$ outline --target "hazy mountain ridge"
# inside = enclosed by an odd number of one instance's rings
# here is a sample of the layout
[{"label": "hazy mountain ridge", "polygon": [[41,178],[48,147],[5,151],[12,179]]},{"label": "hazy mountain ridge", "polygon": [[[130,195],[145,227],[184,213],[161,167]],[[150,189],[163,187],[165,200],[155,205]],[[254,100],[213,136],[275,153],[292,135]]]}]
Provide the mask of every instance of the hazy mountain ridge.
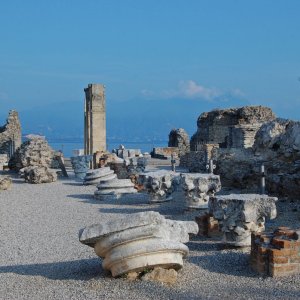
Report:
[{"label": "hazy mountain ridge", "polygon": [[[107,136],[109,140],[124,141],[144,141],[167,140],[170,130],[174,128],[184,128],[191,135],[197,130],[196,124],[198,116],[203,112],[218,108],[222,108],[247,105],[247,101],[233,98],[228,101],[205,101],[180,99],[158,100],[134,100],[123,102],[113,102],[107,101]],[[41,106],[19,112],[22,126],[23,134],[34,133],[44,135],[48,138],[57,139],[83,139],[83,103],[80,101],[73,102],[62,102],[55,104]],[[7,118],[2,112],[0,115],[1,119]]]}]

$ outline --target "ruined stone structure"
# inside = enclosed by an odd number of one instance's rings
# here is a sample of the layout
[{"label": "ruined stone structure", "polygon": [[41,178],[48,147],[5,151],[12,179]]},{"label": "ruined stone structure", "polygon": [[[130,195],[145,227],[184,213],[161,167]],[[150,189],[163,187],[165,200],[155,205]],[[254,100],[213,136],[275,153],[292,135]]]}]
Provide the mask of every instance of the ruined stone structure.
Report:
[{"label": "ruined stone structure", "polygon": [[258,274],[265,276],[265,275],[275,277],[288,276],[300,273],[300,229],[296,230],[293,230],[286,227],[280,227],[273,232],[269,233],[260,233],[252,234],[251,246],[250,265]]},{"label": "ruined stone structure", "polygon": [[187,256],[188,252],[188,247],[183,244],[189,242],[189,234],[197,234],[198,230],[198,225],[194,222],[168,220],[163,216],[156,212],[151,211],[147,212],[134,213],[129,215],[121,216],[117,219],[85,228],[79,232],[79,238],[80,242],[94,248],[95,253],[103,259],[102,265],[104,269],[111,271],[113,278],[131,272],[142,272],[145,268],[152,269],[158,266],[168,269],[170,268],[179,269],[183,266],[183,257]]},{"label": "ruined stone structure", "polygon": [[210,198],[209,205],[209,211],[218,222],[220,228],[223,233],[223,242],[236,246],[251,246],[251,233],[256,233],[264,231],[265,227],[265,217],[272,219],[277,216],[276,204],[277,198],[275,197],[270,197],[266,195],[250,194],[232,194],[228,195],[214,196]]},{"label": "ruined stone structure", "polygon": [[71,161],[72,167],[74,171],[75,175],[75,177],[83,180],[89,170],[90,163],[92,160],[92,155],[85,155],[81,156],[71,157]]},{"label": "ruined stone structure", "polygon": [[105,93],[105,87],[101,84],[89,84],[85,90],[85,102],[84,125],[84,146],[86,155],[93,155],[97,151],[106,151],[106,116]]},{"label": "ruined stone structure", "polygon": [[150,194],[150,202],[161,202],[170,201],[172,198],[172,193],[176,190],[176,186],[180,184],[180,178],[178,173],[172,171],[161,170],[157,171],[147,172],[139,174],[138,183],[144,186],[145,190]]},{"label": "ruined stone structure", "polygon": [[12,183],[12,182],[11,178],[2,176],[0,176],[0,191],[3,190],[8,190],[10,187]]},{"label": "ruined stone structure", "polygon": [[100,183],[100,181],[106,181],[114,179],[117,177],[113,170],[112,170],[108,167],[105,167],[96,169],[88,171],[87,171],[86,175],[84,178],[84,185],[96,185]]},{"label": "ruined stone structure", "polygon": [[38,184],[55,182],[57,179],[57,175],[55,171],[50,169],[46,166],[30,166],[23,169],[22,169],[24,173],[25,182],[33,184]]},{"label": "ruined stone structure", "polygon": [[181,156],[190,151],[190,144],[189,137],[185,130],[181,128],[177,129],[172,129],[170,133],[169,134],[169,138],[168,147],[177,147],[178,149],[178,155]]},{"label": "ruined stone structure", "polygon": [[275,119],[275,116],[270,108],[259,106],[245,106],[245,107],[221,110],[214,110],[210,112],[202,113],[198,119],[197,124],[198,129],[191,139],[191,151],[197,151],[198,144],[219,144],[219,148],[247,148],[252,147],[256,133],[264,123]]},{"label": "ruined stone structure", "polygon": [[7,122],[4,126],[0,127],[0,154],[6,154],[9,158],[12,157],[18,147],[20,148],[22,135],[21,134],[21,127],[19,117],[17,112],[12,110],[11,112],[10,110],[8,117]]},{"label": "ruined stone structure", "polygon": [[221,190],[221,185],[220,176],[212,174],[208,174],[194,173],[193,174],[185,173],[186,174],[181,174],[182,188],[185,194],[186,207],[190,209],[208,209],[208,204],[209,198],[217,192]]}]

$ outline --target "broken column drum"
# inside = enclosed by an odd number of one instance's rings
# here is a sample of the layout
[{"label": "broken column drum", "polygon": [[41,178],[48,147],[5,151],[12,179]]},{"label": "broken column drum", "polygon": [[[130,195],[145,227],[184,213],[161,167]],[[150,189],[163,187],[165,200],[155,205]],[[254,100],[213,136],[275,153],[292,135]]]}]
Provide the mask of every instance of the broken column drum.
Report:
[{"label": "broken column drum", "polygon": [[74,170],[75,176],[76,177],[80,179],[84,179],[89,169],[89,163],[91,162],[92,158],[92,156],[90,155],[85,155],[81,156],[71,157],[71,163]]},{"label": "broken column drum", "polygon": [[275,218],[277,214],[276,205],[277,197],[270,197],[266,195],[252,194],[230,194],[232,195],[215,196],[210,198],[209,205],[209,211],[213,214],[214,218],[218,220],[220,229],[223,233],[223,241],[228,244],[231,244],[235,246],[251,246],[251,233],[255,233],[262,232],[265,228],[265,218],[267,217],[271,219]]},{"label": "broken column drum", "polygon": [[84,185],[96,185],[100,183],[100,181],[106,181],[114,179],[117,177],[113,170],[112,170],[108,167],[104,167],[102,168],[91,170],[87,172],[85,177],[84,178]]},{"label": "broken column drum", "polygon": [[208,209],[208,203],[210,196],[212,196],[217,192],[221,190],[221,184],[219,175],[210,174],[192,173],[193,174],[189,173],[185,174],[181,174],[182,188],[185,194],[185,199],[187,208],[196,209]]},{"label": "broken column drum", "polygon": [[156,212],[150,211],[126,215],[107,222],[87,227],[80,231],[79,236],[80,242],[94,248],[96,254],[103,258],[102,266],[106,270],[111,271],[113,277],[119,276],[131,272],[139,272],[159,266],[166,268],[180,269],[183,265],[183,259],[188,253],[188,247],[182,243],[189,242],[189,234],[196,234],[199,228],[195,222],[166,220],[163,216]]},{"label": "broken column drum", "polygon": [[179,174],[175,172],[163,170],[149,172],[140,174],[138,180],[139,184],[142,184],[150,195],[150,202],[163,202],[172,200],[172,194],[176,189],[177,185],[179,185]]},{"label": "broken column drum", "polygon": [[111,179],[113,180],[105,181],[101,181],[97,186],[98,190],[94,192],[94,197],[99,200],[115,200],[121,198],[127,197],[128,196],[129,198],[134,196],[137,192],[138,191],[134,188],[134,184],[132,183],[130,179]]}]

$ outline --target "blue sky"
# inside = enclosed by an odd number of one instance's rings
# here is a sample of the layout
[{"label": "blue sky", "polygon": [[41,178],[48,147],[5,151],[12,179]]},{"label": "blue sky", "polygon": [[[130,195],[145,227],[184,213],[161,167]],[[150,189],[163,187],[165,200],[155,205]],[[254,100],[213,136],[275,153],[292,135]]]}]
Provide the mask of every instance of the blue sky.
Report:
[{"label": "blue sky", "polygon": [[90,0],[86,1],[68,0],[30,0],[8,1],[0,0],[0,111],[15,108],[19,110],[65,101],[83,101],[83,88],[90,82],[104,83],[106,87],[107,101],[115,103],[133,99],[162,101],[174,98],[189,99],[208,102],[227,97],[230,104],[231,97],[245,99],[251,104],[260,104],[272,107],[279,116],[298,119],[300,114],[300,1],[296,0],[257,1],[209,0],[163,0],[159,1],[133,0]]}]

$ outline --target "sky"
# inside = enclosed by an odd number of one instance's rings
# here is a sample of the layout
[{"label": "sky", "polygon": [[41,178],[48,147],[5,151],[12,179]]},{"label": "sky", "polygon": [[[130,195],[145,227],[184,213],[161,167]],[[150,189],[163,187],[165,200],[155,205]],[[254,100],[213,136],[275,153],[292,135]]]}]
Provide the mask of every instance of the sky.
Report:
[{"label": "sky", "polygon": [[230,105],[231,98],[246,99],[250,104],[270,106],[280,117],[300,119],[300,1],[296,0],[251,0],[246,1],[222,0],[163,0],[159,1],[141,0],[34,0],[0,0],[0,110],[5,111],[9,109],[25,110],[52,104],[59,109],[59,103],[66,101],[82,103],[84,96],[83,88],[89,83],[103,83],[106,87],[106,99],[117,106],[119,101],[139,100],[142,106],[143,101],[150,100],[159,105],[159,101],[175,99],[193,99],[199,102],[208,102],[226,98]]}]

